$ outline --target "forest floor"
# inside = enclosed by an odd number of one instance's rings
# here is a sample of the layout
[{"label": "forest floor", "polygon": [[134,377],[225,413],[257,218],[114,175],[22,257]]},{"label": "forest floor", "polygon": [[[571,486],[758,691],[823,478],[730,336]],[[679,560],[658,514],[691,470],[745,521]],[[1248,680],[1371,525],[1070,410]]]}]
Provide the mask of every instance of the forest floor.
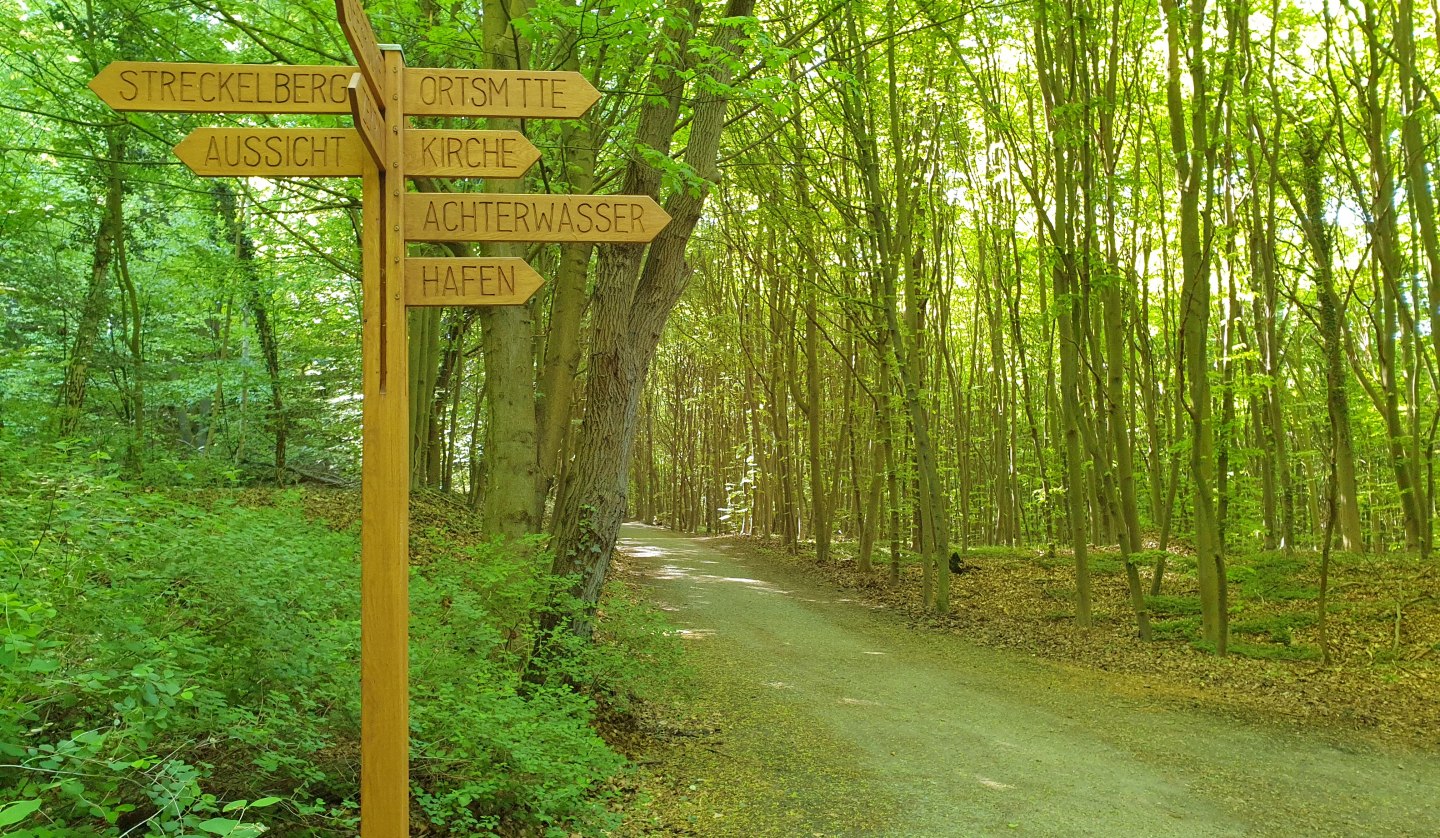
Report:
[{"label": "forest floor", "polygon": [[[1352,683],[1311,661],[1215,659],[1184,644],[1155,644],[1141,649],[1160,661],[1147,667],[1132,659],[1129,642],[1105,655],[1109,631],[1124,638],[1123,611],[1107,618],[1101,596],[1099,637],[1065,644],[1069,626],[1019,628],[973,615],[985,576],[1000,577],[993,560],[955,581],[957,618],[920,618],[899,591],[734,540],[698,538],[631,524],[624,530],[619,572],[644,585],[690,644],[696,687],[684,702],[643,718],[634,756],[642,768],[627,834],[719,836],[989,836],[1440,835],[1440,809],[1433,804],[1440,777],[1433,670],[1412,665],[1403,678],[1363,676]],[[1345,693],[1342,712],[1322,700],[1326,689]],[[1053,641],[1061,645],[1047,649],[1048,661],[1031,647]],[[1420,714],[1403,721],[1390,705]],[[982,606],[1005,617],[997,600]]]}]

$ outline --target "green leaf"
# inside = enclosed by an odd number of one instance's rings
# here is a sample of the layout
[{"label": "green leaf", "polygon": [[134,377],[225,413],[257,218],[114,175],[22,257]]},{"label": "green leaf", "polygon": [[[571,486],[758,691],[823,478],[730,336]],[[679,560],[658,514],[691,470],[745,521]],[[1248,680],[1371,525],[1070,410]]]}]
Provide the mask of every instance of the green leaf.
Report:
[{"label": "green leaf", "polygon": [[247,804],[246,800],[242,799],[240,800],[236,800],[226,804],[222,809],[222,813],[226,813],[245,808]]},{"label": "green leaf", "polygon": [[240,825],[240,821],[224,818],[213,818],[198,824],[199,828],[211,833],[219,835],[229,835]]},{"label": "green leaf", "polygon": [[265,797],[255,801],[251,804],[251,808],[264,808],[275,804],[281,802],[282,798],[273,796],[271,797]]},{"label": "green leaf", "polygon": [[22,801],[9,802],[0,807],[0,826],[6,826],[16,824],[39,809],[41,805],[41,800],[24,800]]}]

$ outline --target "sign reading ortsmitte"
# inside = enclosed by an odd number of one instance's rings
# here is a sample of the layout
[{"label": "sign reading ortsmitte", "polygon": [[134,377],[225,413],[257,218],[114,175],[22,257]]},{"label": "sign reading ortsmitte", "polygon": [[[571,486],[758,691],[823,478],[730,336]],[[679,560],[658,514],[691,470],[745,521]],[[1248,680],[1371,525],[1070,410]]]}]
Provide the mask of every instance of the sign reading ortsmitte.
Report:
[{"label": "sign reading ortsmitte", "polygon": [[336,0],[337,16],[359,66],[291,66],[140,62],[113,62],[93,79],[89,87],[116,111],[254,114],[350,114],[354,129],[230,127],[196,129],[175,147],[175,154],[198,175],[242,177],[361,177],[363,186],[362,283],[362,440],[361,835],[365,838],[408,837],[408,502],[409,467],[407,306],[525,305],[544,279],[520,258],[406,258],[407,241],[484,242],[650,242],[671,219],[650,196],[482,194],[459,192],[406,194],[406,178],[519,178],[540,158],[539,152],[519,131],[409,130],[408,117],[580,118],[600,94],[580,73],[406,68],[399,47],[379,44],[359,0]]}]

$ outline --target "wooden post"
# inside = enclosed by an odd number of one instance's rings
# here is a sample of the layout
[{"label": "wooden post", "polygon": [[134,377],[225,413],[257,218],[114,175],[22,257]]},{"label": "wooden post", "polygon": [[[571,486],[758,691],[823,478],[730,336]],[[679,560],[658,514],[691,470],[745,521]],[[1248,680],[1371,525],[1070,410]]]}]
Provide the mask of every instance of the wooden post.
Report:
[{"label": "wooden post", "polygon": [[403,156],[403,57],[398,48],[383,48],[382,94],[385,113],[385,167],[382,172],[368,158],[363,184],[363,327],[362,344],[363,404],[361,557],[362,561],[361,710],[361,829],[363,838],[404,838],[409,835],[408,810],[409,705],[408,692],[409,395],[406,368],[408,333],[404,302],[402,217],[404,185]]}]

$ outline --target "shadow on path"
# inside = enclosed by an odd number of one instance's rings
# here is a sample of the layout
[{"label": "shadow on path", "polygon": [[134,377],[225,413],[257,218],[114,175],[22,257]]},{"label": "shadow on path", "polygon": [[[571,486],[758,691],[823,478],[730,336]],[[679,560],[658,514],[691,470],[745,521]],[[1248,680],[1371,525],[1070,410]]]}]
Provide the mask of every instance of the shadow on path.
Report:
[{"label": "shadow on path", "polygon": [[[756,556],[740,555],[708,540],[627,524],[620,545],[656,602],[669,611],[699,663],[701,690],[728,696],[713,711],[730,716],[724,758],[744,772],[722,781],[754,793],[721,795],[734,809],[695,820],[692,835],[1079,836],[1437,836],[1440,827],[1440,756],[1389,752],[1227,720],[1199,711],[1112,693],[1099,675],[1075,672],[1008,651],[973,647],[956,638],[908,629],[897,617],[867,607]],[[813,752],[796,755],[797,741]]]}]

